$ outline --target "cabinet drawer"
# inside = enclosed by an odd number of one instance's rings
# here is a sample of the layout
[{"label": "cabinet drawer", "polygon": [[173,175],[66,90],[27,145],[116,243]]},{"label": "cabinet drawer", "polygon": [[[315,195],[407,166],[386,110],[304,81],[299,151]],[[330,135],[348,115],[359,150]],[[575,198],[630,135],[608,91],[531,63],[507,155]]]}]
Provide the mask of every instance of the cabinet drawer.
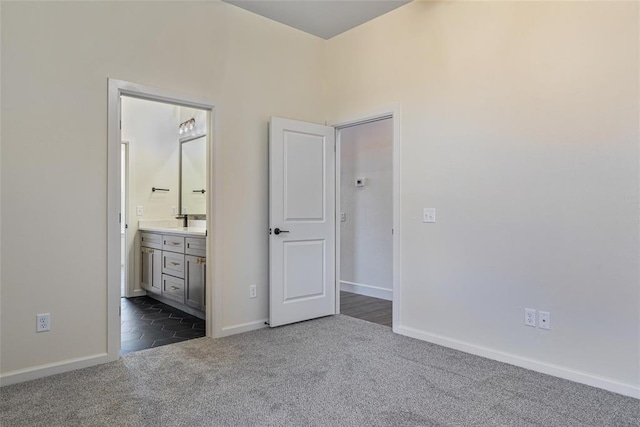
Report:
[{"label": "cabinet drawer", "polygon": [[163,241],[162,239],[162,235],[158,234],[151,233],[145,232],[141,232],[141,246],[146,247],[157,249],[162,249],[162,245]]},{"label": "cabinet drawer", "polygon": [[184,253],[185,239],[184,237],[167,235],[162,235],[162,249],[164,250],[181,253]]},{"label": "cabinet drawer", "polygon": [[199,238],[185,237],[185,254],[206,257],[206,240],[203,238]]},{"label": "cabinet drawer", "polygon": [[184,303],[184,280],[179,278],[164,274],[162,281],[162,295],[166,297],[181,303]]},{"label": "cabinet drawer", "polygon": [[162,251],[162,272],[165,274],[169,274],[176,277],[184,278],[184,255],[165,251]]}]

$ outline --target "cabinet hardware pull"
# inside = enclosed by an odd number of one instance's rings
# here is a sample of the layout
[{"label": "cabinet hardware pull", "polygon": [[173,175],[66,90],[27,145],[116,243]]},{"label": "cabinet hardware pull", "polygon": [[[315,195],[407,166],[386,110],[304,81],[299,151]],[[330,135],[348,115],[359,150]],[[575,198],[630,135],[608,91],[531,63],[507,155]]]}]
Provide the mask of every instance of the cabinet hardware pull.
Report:
[{"label": "cabinet hardware pull", "polygon": [[174,286],[170,286],[171,290],[178,290],[181,288]]},{"label": "cabinet hardware pull", "polygon": [[175,262],[171,262],[171,265],[178,266],[176,265],[180,265],[180,263]]},{"label": "cabinet hardware pull", "polygon": [[206,263],[206,259],[201,258],[197,258],[197,264],[204,264]]}]

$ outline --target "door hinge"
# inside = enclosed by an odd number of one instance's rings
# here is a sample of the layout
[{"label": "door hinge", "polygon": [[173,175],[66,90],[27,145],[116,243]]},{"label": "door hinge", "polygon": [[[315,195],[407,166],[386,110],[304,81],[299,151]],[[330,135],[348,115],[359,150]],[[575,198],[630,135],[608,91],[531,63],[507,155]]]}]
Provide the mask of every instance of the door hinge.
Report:
[{"label": "door hinge", "polygon": [[119,124],[119,128],[122,129],[122,121],[120,120]]},{"label": "door hinge", "polygon": [[121,223],[122,221],[122,215],[120,212],[119,215],[118,222]]},{"label": "door hinge", "polygon": [[394,234],[394,230],[392,227],[391,232],[392,236]]},{"label": "door hinge", "polygon": [[121,306],[119,306],[119,316],[121,316]]}]

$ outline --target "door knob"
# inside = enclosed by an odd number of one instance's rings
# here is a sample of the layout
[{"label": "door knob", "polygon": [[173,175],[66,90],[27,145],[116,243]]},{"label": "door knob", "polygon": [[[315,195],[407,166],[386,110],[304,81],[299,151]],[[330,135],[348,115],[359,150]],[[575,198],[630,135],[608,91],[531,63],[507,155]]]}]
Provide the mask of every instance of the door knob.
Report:
[{"label": "door knob", "polygon": [[279,235],[281,233],[289,233],[289,231],[287,230],[282,230],[278,228],[275,228],[274,230],[274,234],[277,235]]}]

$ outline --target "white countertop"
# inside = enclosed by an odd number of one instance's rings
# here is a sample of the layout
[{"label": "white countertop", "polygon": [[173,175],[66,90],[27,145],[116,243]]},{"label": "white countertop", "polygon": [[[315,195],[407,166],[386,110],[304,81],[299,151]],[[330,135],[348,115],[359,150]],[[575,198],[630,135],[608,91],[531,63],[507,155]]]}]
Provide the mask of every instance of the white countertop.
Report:
[{"label": "white countertop", "polygon": [[207,234],[206,228],[192,227],[168,227],[146,226],[140,226],[138,230],[150,232],[155,232],[165,234],[185,235],[200,236],[205,237]]}]

